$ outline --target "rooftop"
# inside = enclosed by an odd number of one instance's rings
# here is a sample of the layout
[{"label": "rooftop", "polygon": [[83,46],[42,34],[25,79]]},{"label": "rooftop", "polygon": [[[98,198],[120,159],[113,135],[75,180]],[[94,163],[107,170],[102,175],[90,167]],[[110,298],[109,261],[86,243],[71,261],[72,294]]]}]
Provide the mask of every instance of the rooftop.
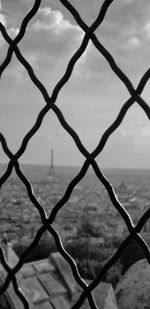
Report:
[{"label": "rooftop", "polygon": [[[25,264],[24,265],[17,275],[18,282],[22,290],[29,301],[31,309],[69,309],[72,296],[74,292],[76,283],[73,277],[70,267],[63,257],[57,252],[52,254],[48,259],[46,259]],[[8,308],[15,309],[24,309],[23,304],[17,296],[13,288],[12,283],[10,285],[5,293],[5,296],[9,304]],[[1,283],[4,281],[6,274],[1,264],[0,271],[0,279]]]},{"label": "rooftop", "polygon": [[[20,271],[17,273],[17,277],[20,288],[28,299],[30,305],[30,309],[70,309],[71,305],[75,304],[83,290],[77,284],[72,273],[70,266],[64,258],[57,252],[50,254],[49,258],[24,264]],[[98,308],[103,309],[117,309],[115,294],[111,284],[101,282],[94,290],[94,294]],[[22,303],[16,294],[13,288],[12,284],[10,284],[4,295],[6,303],[8,304],[1,308],[10,309],[25,309]],[[5,247],[5,253],[8,263],[12,267],[14,267],[18,260],[18,258],[11,247],[8,243]],[[0,263],[0,284],[3,284],[6,276],[6,273],[2,265]],[[81,307],[81,309],[89,309],[90,307],[87,299]],[[86,280],[87,284],[90,284],[90,281]],[[3,302],[0,300],[0,304]]]}]

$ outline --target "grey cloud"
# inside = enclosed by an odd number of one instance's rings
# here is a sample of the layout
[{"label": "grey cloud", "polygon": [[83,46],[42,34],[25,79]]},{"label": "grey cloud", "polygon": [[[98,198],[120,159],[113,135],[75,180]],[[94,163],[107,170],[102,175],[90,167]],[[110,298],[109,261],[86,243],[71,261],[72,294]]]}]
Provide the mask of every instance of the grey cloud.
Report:
[{"label": "grey cloud", "polygon": [[[48,14],[48,16],[43,14],[43,11],[40,11],[34,19],[30,26],[29,25],[28,30],[24,39],[19,45],[24,52],[29,52],[34,53],[40,55],[47,61],[48,57],[61,58],[65,55],[67,55],[75,49],[75,47],[79,46],[79,43],[82,32],[77,26],[72,25],[69,21],[64,19],[62,13],[58,11],[53,11],[51,10]],[[59,16],[54,16],[59,13],[61,14]],[[39,25],[37,30],[36,25]],[[55,18],[56,17],[56,21]]]}]

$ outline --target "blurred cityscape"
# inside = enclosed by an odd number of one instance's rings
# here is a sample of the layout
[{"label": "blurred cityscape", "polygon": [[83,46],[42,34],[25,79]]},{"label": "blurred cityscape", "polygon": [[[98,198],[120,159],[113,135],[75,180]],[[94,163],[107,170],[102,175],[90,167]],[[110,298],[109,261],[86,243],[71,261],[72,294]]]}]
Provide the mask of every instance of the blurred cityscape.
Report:
[{"label": "blurred cityscape", "polygon": [[[89,246],[104,248],[112,254],[112,250],[128,235],[128,231],[122,217],[112,204],[107,191],[94,174],[89,172],[83,179],[74,189],[68,201],[58,213],[53,225],[60,234],[64,246],[74,244],[79,241],[82,249],[87,240]],[[8,240],[15,244],[23,244],[29,245],[33,239],[41,224],[41,220],[39,212],[30,200],[25,186],[14,172],[1,188],[0,195],[0,236],[1,240],[7,233]],[[149,208],[150,202],[149,182],[150,178],[150,173],[143,171],[114,170],[104,170],[104,174],[113,186],[118,199],[129,214],[135,224],[143,213]],[[74,178],[79,169],[60,167],[55,167],[55,171],[49,171],[49,167],[45,166],[26,166],[22,165],[22,170],[31,183],[36,197],[45,210],[49,217],[52,209],[63,196],[67,188],[70,181]],[[149,233],[149,220],[145,225],[143,231],[145,233]],[[1,165],[1,175],[5,171],[5,166]]]},{"label": "blurred cityscape", "polygon": [[[81,276],[87,280],[93,280],[97,275],[104,265],[118,248],[121,243],[129,233],[122,217],[112,203],[106,189],[91,170],[89,171],[79,184],[77,184],[67,202],[58,213],[53,223],[54,227],[59,234],[61,238],[63,245],[67,251],[74,259],[77,264]],[[21,256],[22,252],[30,245],[42,223],[41,222],[40,214],[29,198],[26,187],[16,174],[14,170],[11,175],[3,185],[0,192],[0,234],[1,244],[5,238],[12,246],[18,257]],[[124,207],[132,219],[135,225],[150,205],[150,193],[149,189],[150,177],[150,171],[138,170],[104,169],[103,172],[112,185],[118,200]],[[71,180],[78,174],[80,168],[62,167],[54,166],[52,158],[50,167],[46,166],[22,165],[21,169],[32,185],[33,191],[36,198],[42,206],[49,217],[53,208],[63,197]],[[138,244],[132,243],[132,245],[124,254],[112,268],[103,279],[103,281],[111,284],[114,290],[125,272],[130,266],[138,260],[145,257]],[[47,231],[42,237],[39,243],[39,250],[33,250],[25,262],[31,262],[47,258],[53,253],[58,251],[54,239]],[[148,244],[150,243],[150,226],[148,220],[144,226],[141,234]],[[7,165],[0,165],[0,170],[1,176],[5,172]]]}]

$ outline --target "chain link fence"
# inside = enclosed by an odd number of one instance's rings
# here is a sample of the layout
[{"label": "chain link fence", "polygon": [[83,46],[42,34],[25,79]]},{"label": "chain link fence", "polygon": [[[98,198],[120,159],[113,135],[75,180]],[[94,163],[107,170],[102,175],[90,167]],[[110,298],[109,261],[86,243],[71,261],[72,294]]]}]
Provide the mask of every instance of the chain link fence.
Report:
[{"label": "chain link fence", "polygon": [[[65,73],[54,88],[50,97],[45,87],[36,76],[31,65],[23,56],[17,44],[24,38],[29,21],[36,15],[41,4],[41,0],[35,0],[35,3],[23,20],[18,34],[15,39],[11,39],[2,23],[0,23],[0,30],[4,38],[9,45],[6,57],[0,67],[0,77],[11,61],[13,53],[27,71],[31,80],[41,93],[46,104],[41,110],[33,126],[25,136],[18,151],[14,154],[10,151],[5,138],[0,132],[0,140],[4,151],[10,160],[7,166],[6,172],[2,176],[0,180],[1,188],[5,182],[9,177],[14,169],[26,188],[30,199],[39,212],[42,222],[42,224],[30,246],[24,251],[16,266],[12,270],[9,266],[5,257],[2,247],[0,247],[0,258],[3,266],[7,272],[7,276],[3,285],[0,289],[0,294],[4,293],[11,281],[17,295],[23,303],[25,309],[29,309],[29,303],[25,296],[19,287],[17,280],[16,275],[23,265],[25,259],[31,251],[35,248],[44,232],[47,231],[52,235],[56,243],[58,251],[66,260],[70,264],[74,277],[83,290],[83,291],[76,303],[71,309],[79,309],[87,297],[88,299],[90,308],[98,309],[92,291],[102,280],[107,271],[113,266],[120,256],[124,248],[134,239],[140,244],[145,253],[148,263],[150,263],[150,254],[148,246],[139,234],[144,225],[150,216],[150,208],[144,213],[135,226],[134,225],[129,215],[119,201],[111,184],[105,177],[96,163],[95,159],[101,152],[110,136],[119,126],[123,120],[127,112],[136,101],[144,111],[148,118],[150,118],[150,109],[148,105],[141,97],[142,92],[150,77],[150,69],[148,69],[141,79],[136,89],[133,86],[131,82],[122,70],[118,66],[110,53],[102,44],[98,39],[94,32],[102,23],[109,8],[114,0],[105,0],[101,7],[97,18],[90,27],[83,21],[78,12],[67,0],[59,0],[63,5],[73,16],[77,23],[85,33],[81,44],[79,48],[71,58],[67,66]],[[66,203],[69,199],[74,188],[82,179],[85,175],[90,165],[91,165],[96,175],[107,191],[112,203],[124,220],[130,234],[122,242],[120,246],[113,256],[107,262],[94,280],[89,285],[81,278],[76,264],[72,257],[67,253],[62,244],[60,236],[54,228],[53,223],[59,211]],[[90,40],[91,40],[95,47],[105,58],[110,67],[117,76],[125,85],[129,93],[129,99],[125,102],[115,120],[104,133],[101,138],[98,145],[92,153],[88,152],[82,143],[78,135],[66,121],[61,111],[56,104],[57,98],[60,91],[70,78],[75,65],[85,51]],[[48,218],[42,206],[35,197],[31,184],[22,172],[17,160],[23,155],[30,140],[39,129],[45,116],[51,110],[54,112],[63,127],[73,139],[78,149],[85,158],[84,163],[80,171],[76,176],[69,184],[64,195],[53,208]]]}]

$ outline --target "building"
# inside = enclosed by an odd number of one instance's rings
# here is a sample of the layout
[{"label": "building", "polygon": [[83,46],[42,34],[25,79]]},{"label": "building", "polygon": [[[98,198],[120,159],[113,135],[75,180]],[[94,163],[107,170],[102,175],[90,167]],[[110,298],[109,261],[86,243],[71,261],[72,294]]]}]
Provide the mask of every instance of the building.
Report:
[{"label": "building", "polygon": [[53,179],[55,175],[54,160],[54,151],[52,148],[51,153],[51,157],[49,170],[48,175],[48,177],[51,181]]},{"label": "building", "polygon": [[[29,301],[30,307],[32,309],[70,309],[70,303],[75,289],[76,283],[73,276],[69,265],[58,252],[51,254],[49,258],[38,261],[27,263],[23,266],[17,275],[18,282],[21,289]],[[4,304],[2,308],[17,309],[25,309],[22,303],[16,294],[13,288],[12,284],[10,284],[3,297],[0,301],[1,304]],[[10,246],[8,246],[7,256],[9,265],[14,266],[18,260]],[[2,265],[0,265],[0,283],[3,284],[6,274]]]},{"label": "building", "polygon": [[[24,264],[24,265],[21,269],[17,275],[18,282],[21,289],[29,301],[30,307],[32,309],[70,309],[73,304],[75,304],[79,297],[82,292],[82,290],[77,284],[76,280],[75,280],[69,265],[63,257],[57,252],[51,254],[48,259],[45,259]],[[113,288],[110,284],[102,282],[94,289],[94,294],[97,304],[100,309],[117,309],[117,306]],[[8,288],[2,297],[0,295],[0,301],[1,309],[24,309],[24,306],[16,294],[11,283]],[[10,245],[4,246],[5,253],[8,263],[12,267],[14,267],[18,260],[18,258],[15,254]],[[3,284],[6,274],[2,265],[0,263],[0,284]],[[91,309],[87,299],[81,307],[81,309]],[[91,281],[87,281],[88,285]]]}]

